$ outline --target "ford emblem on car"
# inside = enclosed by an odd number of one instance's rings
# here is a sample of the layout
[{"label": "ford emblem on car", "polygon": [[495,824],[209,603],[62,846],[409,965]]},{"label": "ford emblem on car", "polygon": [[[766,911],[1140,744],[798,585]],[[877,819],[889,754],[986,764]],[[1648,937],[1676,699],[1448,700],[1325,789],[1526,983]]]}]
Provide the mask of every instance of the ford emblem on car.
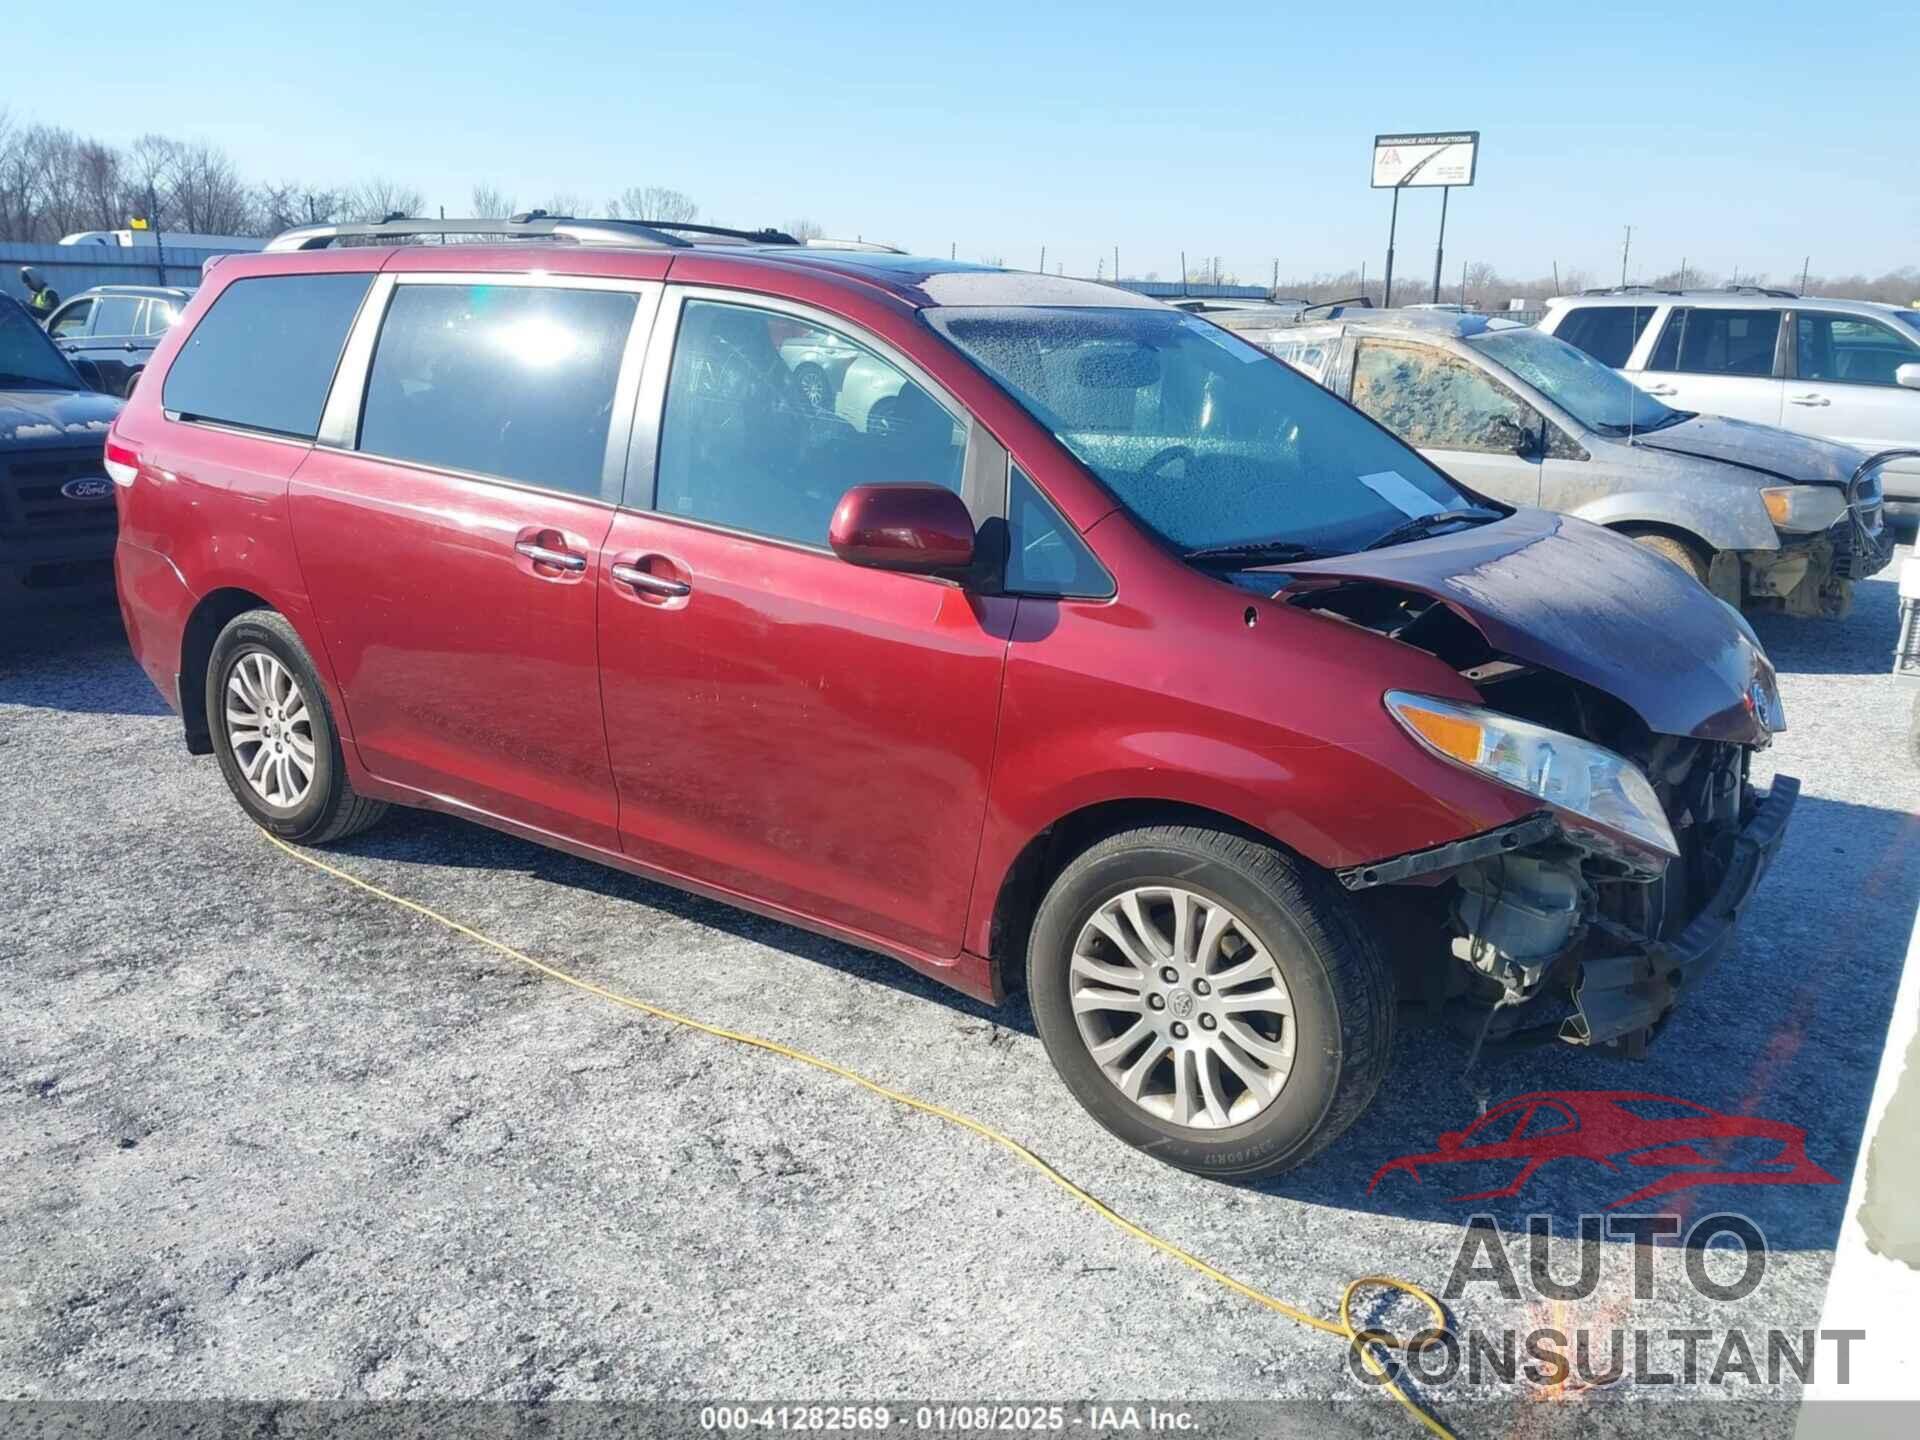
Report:
[{"label": "ford emblem on car", "polygon": [[112,482],[103,476],[83,476],[74,478],[62,485],[60,493],[66,498],[74,500],[93,500],[111,496]]}]

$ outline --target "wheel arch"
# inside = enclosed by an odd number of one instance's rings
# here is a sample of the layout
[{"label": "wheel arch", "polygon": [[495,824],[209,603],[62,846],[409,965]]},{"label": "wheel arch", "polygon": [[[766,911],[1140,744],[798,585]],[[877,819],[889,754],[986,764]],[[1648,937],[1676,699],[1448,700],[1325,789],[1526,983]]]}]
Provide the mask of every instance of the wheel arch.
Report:
[{"label": "wheel arch", "polygon": [[238,615],[254,609],[276,610],[269,600],[242,587],[228,586],[212,590],[198,600],[183,629],[179,670],[178,698],[189,754],[201,755],[213,753],[210,723],[205,704],[206,674],[215,641],[223,629]]},{"label": "wheel arch", "polygon": [[1321,868],[1274,835],[1228,813],[1200,804],[1163,798],[1135,797],[1110,799],[1085,804],[1058,817],[1026,842],[1003,874],[994,897],[988,934],[988,958],[998,975],[998,983],[1009,995],[1024,988],[1026,942],[1040,904],[1054,879],[1072,860],[1103,838],[1119,831],[1155,825],[1192,825],[1237,835],[1272,847],[1315,869]]}]

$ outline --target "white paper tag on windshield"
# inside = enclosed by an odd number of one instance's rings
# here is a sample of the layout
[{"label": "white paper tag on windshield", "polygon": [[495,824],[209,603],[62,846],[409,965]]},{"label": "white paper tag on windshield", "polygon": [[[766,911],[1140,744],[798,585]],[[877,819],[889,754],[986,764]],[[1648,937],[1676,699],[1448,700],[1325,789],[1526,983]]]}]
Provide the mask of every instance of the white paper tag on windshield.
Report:
[{"label": "white paper tag on windshield", "polygon": [[1360,476],[1358,481],[1411,519],[1441,512],[1445,506],[1422,491],[1398,473],[1390,470]]},{"label": "white paper tag on windshield", "polygon": [[1245,364],[1268,358],[1266,352],[1201,318],[1188,316],[1181,322],[1183,326],[1207,339]]}]

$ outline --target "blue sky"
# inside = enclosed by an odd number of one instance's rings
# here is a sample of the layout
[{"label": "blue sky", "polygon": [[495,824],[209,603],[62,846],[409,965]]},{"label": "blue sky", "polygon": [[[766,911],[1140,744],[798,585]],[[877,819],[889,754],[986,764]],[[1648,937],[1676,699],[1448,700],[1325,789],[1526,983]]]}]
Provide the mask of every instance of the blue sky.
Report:
[{"label": "blue sky", "polygon": [[[708,216],[739,225],[814,218],[830,231],[1032,268],[1045,244],[1049,262],[1086,275],[1118,244],[1125,272],[1177,275],[1182,247],[1196,271],[1205,252],[1248,280],[1336,271],[1383,262],[1390,196],[1366,187],[1375,131],[1477,128],[1485,136],[1477,185],[1452,197],[1447,270],[1481,259],[1519,277],[1580,268],[1597,280],[1618,278],[1622,226],[1634,224],[1634,272],[1648,276],[1678,265],[1770,273],[1879,271],[1920,261],[1915,85],[1920,23],[1912,6],[1696,3],[1633,14],[1610,6],[1284,5],[971,4],[938,8],[832,0],[797,5],[697,0],[666,8],[584,0],[337,3],[311,7],[98,0],[85,6],[88,81],[69,64],[10,66],[3,98],[17,120],[47,120],[121,142],[146,129],[219,142],[248,176],[340,185],[376,173],[414,185],[455,214],[481,181],[532,205],[564,192],[600,201],[630,184],[663,184],[691,193]],[[1439,196],[1429,190],[1402,199],[1399,273],[1430,276]]]}]

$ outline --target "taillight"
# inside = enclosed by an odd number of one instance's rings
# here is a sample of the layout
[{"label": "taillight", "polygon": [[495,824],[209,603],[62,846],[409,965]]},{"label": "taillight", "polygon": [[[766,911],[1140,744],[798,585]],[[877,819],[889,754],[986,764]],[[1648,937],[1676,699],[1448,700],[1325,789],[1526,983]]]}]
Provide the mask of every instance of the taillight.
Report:
[{"label": "taillight", "polygon": [[132,486],[138,473],[139,461],[138,452],[122,443],[110,438],[105,444],[104,459],[104,468],[111,479],[119,486]]}]

